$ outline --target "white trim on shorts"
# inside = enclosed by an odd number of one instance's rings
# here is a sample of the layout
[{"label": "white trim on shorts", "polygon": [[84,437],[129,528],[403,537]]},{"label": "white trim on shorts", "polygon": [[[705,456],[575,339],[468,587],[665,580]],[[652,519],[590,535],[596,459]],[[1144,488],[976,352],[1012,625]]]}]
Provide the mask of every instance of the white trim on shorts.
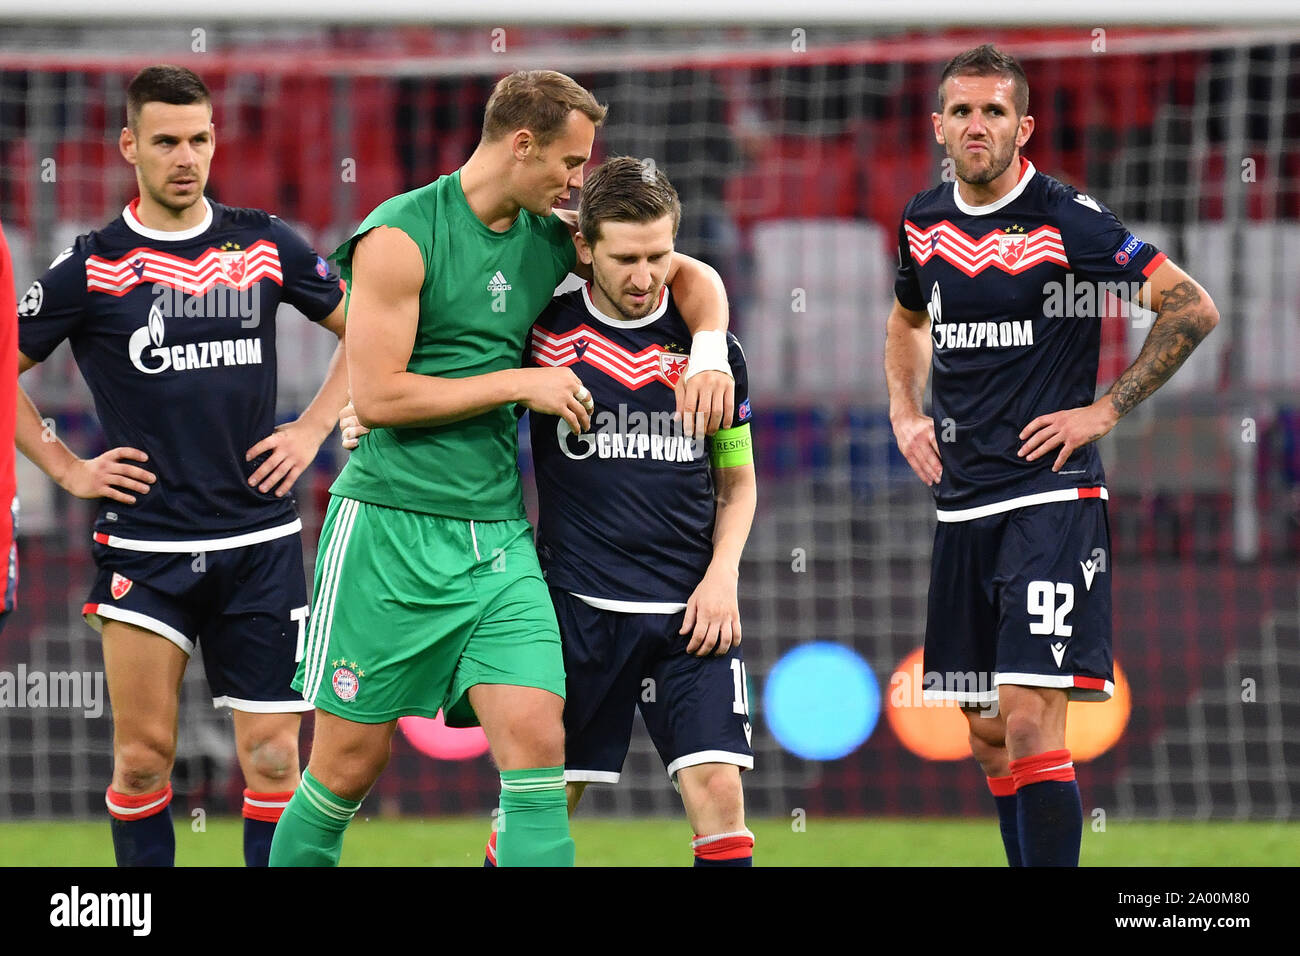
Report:
[{"label": "white trim on shorts", "polygon": [[621,772],[615,772],[577,769],[573,770],[566,769],[563,774],[566,782],[580,782],[618,784]]},{"label": "white trim on shorts", "polygon": [[710,750],[697,752],[685,755],[674,760],[667,766],[666,770],[670,778],[674,778],[679,770],[690,767],[708,763],[718,763],[738,766],[743,769],[753,769],[753,756],[718,750]]},{"label": "white trim on shorts", "polygon": [[1094,701],[1113,697],[1114,686],[1112,681],[1105,681],[1103,688],[1092,688],[1075,685],[1075,675],[1046,675],[1008,672],[993,675],[994,690],[985,691],[955,691],[928,688],[923,690],[923,701],[949,701],[967,704],[989,704],[999,700],[999,685],[1060,688],[1071,692],[1070,698],[1082,701]]},{"label": "white trim on shorts", "polygon": [[1114,688],[1113,682],[1109,680],[1105,681],[1102,688],[1096,688],[1080,686],[1075,683],[1076,675],[1050,675],[1008,672],[994,675],[994,686],[1003,684],[1021,686],[1058,688],[1070,691],[1070,698],[1082,701],[1094,701],[1108,699],[1113,696]]},{"label": "white trim on shorts", "polygon": [[224,707],[248,713],[268,714],[302,712],[313,710],[314,706],[305,700],[271,701],[254,701],[237,698],[226,695],[212,698],[213,707],[218,709]]},{"label": "white trim on shorts", "polygon": [[922,696],[923,701],[948,701],[966,704],[984,704],[996,702],[999,698],[995,677],[995,686],[993,690],[979,691],[951,691],[937,688],[933,689],[929,688],[923,689]]},{"label": "white trim on shorts", "polygon": [[683,603],[665,602],[630,601],[600,598],[569,592],[574,597],[586,604],[595,608],[607,611],[622,613],[671,614],[685,610],[687,605]]},{"label": "white trim on shorts", "polygon": [[302,531],[301,519],[296,518],[288,524],[224,538],[180,541],[170,540],[144,540],[123,538],[95,531],[92,536],[96,543],[124,550],[158,553],[190,553],[200,551],[227,550],[279,539]]},{"label": "white trim on shorts", "polygon": [[[97,622],[93,618],[115,620],[148,630],[175,644],[190,657],[196,644],[179,631],[158,619],[142,613],[102,604],[91,605],[88,601],[83,608],[83,618],[96,631],[102,633],[103,625],[102,620]],[[93,606],[94,610],[86,610]]]},{"label": "white trim on shorts", "polygon": [[[937,520],[946,523],[967,521],[1020,508],[1051,502],[1100,499],[1108,501],[1108,490],[1103,486],[1061,489],[1023,496],[972,508],[948,511],[936,510]],[[1098,495],[1081,495],[1080,491],[1094,491],[1098,491]]]}]

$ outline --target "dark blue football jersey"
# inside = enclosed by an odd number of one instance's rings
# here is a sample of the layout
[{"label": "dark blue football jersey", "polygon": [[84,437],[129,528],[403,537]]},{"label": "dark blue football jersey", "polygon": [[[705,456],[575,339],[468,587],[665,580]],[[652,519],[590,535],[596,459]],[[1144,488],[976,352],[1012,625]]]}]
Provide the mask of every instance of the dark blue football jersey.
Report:
[{"label": "dark blue football jersey", "polygon": [[276,379],[275,315],[281,301],[291,304],[313,320],[325,319],[342,300],[341,280],[298,234],[264,211],[229,207],[213,202],[203,224],[180,233],[145,228],[134,215],[137,200],[105,228],[80,236],[29,289],[20,309],[19,350],[34,361],[43,361],[65,337],[88,386],[110,447],[132,446],[145,452],[157,482],[131,506],[104,498],[94,527],[97,542],[134,550],[177,551],[234,547],[270,538],[298,521],[294,500],[260,492],[246,482],[265,456],[246,463],[246,451],[275,429]]},{"label": "dark blue football jersey", "polygon": [[1082,497],[1106,497],[1104,472],[1094,443],[1078,449],[1056,474],[1051,471],[1056,451],[1029,462],[1017,456],[1020,431],[1037,416],[1094,402],[1099,358],[1101,305],[1108,291],[1128,299],[1166,258],[1154,246],[1132,235],[1108,209],[1075,189],[1038,172],[1022,158],[1022,176],[1013,191],[995,203],[972,208],[961,200],[952,182],[915,195],[904,209],[899,234],[899,264],[894,291],[902,307],[930,313],[933,344],[933,415],[943,469],[935,494],[940,520],[963,520],[1019,506]]},{"label": "dark blue football jersey", "polygon": [[[613,601],[683,605],[700,583],[712,558],[715,499],[707,439],[688,439],[671,419],[675,406],[674,387],[687,362],[692,336],[664,287],[658,308],[643,320],[615,320],[601,314],[584,288],[555,297],[533,326],[525,354],[526,366],[571,366],[593,397],[592,430],[575,436],[561,417],[529,412],[530,435],[539,499],[538,552],[549,585],[583,596]],[[735,427],[752,420],[744,354],[736,338],[728,333],[729,360],[735,381]]]}]

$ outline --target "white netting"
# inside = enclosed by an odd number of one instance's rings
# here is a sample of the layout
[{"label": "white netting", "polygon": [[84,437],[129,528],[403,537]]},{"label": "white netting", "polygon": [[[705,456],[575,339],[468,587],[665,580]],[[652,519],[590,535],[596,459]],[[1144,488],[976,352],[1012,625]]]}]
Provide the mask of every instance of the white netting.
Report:
[{"label": "white netting", "polygon": [[[882,371],[883,320],[890,306],[898,214],[907,198],[943,175],[929,120],[941,61],[987,36],[809,28],[801,48],[789,29],[511,29],[504,53],[494,54],[489,30],[290,30],[269,41],[253,30],[209,29],[207,57],[190,56],[190,28],[154,25],[147,57],[192,64],[214,88],[218,144],[212,187],[220,200],[277,211],[327,251],[380,199],[455,168],[472,150],[490,83],[512,67],[546,65],[573,73],[611,107],[597,152],[653,158],[676,184],[686,206],[680,248],[712,261],[726,277],[750,364],[758,433],[760,507],[740,578],[759,769],[745,778],[750,806],[764,813],[817,805],[847,812],[988,812],[960,766],[923,764],[891,738],[883,719],[864,750],[832,768],[787,754],[763,725],[762,680],[782,653],[812,639],[848,644],[865,657],[885,687],[892,669],[923,638],[933,517],[927,494],[894,451]],[[1300,289],[1293,264],[1300,250],[1300,30],[1242,33],[1115,31],[1101,45],[1090,29],[1004,32],[994,37],[1026,64],[1039,126],[1027,153],[1042,171],[1084,187],[1211,289],[1224,321],[1165,390],[1104,444],[1124,584],[1116,577],[1117,656],[1141,681],[1125,746],[1099,770],[1101,791],[1129,814],[1292,815],[1295,804],[1295,639],[1296,461]],[[24,284],[75,234],[108,222],[135,187],[115,149],[126,81],[141,61],[118,56],[143,35],[94,27],[75,36],[45,28],[7,31],[0,45],[0,211]],[[22,610],[0,641],[0,668],[100,670],[99,651],[78,615],[90,578],[87,511],[22,463],[24,560],[40,577],[23,579]],[[108,776],[110,723],[64,710],[0,710],[0,816],[98,814]],[[187,678],[181,755],[194,790],[230,788],[229,719],[210,711],[197,660]],[[65,347],[22,381],[76,451],[95,450],[88,395]],[[287,310],[280,317],[281,413],[302,409],[321,377],[333,341]],[[640,723],[621,786],[591,790],[591,809],[618,812],[674,811],[678,805]],[[1229,590],[1201,611],[1192,634],[1142,611],[1156,594],[1181,586],[1193,564],[1250,584],[1253,597],[1239,612]],[[390,769],[405,810],[490,806],[487,772],[456,803],[439,795],[445,768],[427,761]],[[1142,320],[1103,319],[1102,386],[1138,352],[1146,333]],[[300,485],[309,565],[334,457]],[[1259,683],[1258,705],[1222,706],[1203,682],[1249,672]],[[1255,562],[1250,577],[1236,576],[1237,559]],[[1240,419],[1259,432],[1244,446]],[[1227,652],[1210,635],[1231,633]]]}]

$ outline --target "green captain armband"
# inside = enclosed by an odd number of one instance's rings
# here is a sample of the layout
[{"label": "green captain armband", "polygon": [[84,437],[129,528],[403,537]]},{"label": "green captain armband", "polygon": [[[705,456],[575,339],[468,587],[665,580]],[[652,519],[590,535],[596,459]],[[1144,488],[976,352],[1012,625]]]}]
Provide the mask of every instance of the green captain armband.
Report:
[{"label": "green captain armband", "polygon": [[753,463],[752,441],[749,422],[732,428],[719,430],[710,440],[710,463],[713,468],[729,468]]}]

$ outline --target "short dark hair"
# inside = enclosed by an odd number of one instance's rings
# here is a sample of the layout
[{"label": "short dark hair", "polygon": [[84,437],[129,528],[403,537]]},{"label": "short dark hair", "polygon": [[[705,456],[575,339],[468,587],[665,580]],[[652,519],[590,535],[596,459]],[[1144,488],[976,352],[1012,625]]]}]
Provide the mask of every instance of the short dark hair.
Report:
[{"label": "short dark hair", "polygon": [[654,163],[627,156],[619,156],[607,160],[587,175],[582,186],[578,213],[580,231],[587,242],[592,245],[599,239],[601,223],[608,221],[649,223],[671,214],[674,238],[680,225],[681,205],[677,192],[665,174]]},{"label": "short dark hair", "polygon": [[127,89],[127,124],[132,130],[136,129],[140,113],[144,105],[149,102],[159,102],[176,105],[207,104],[211,109],[211,94],[201,78],[189,68],[166,64],[144,68],[132,79]]},{"label": "short dark hair", "polygon": [[985,44],[955,56],[946,64],[941,75],[938,89],[939,111],[943,112],[945,101],[944,85],[951,76],[1001,76],[1011,78],[1014,82],[1014,106],[1018,117],[1026,115],[1028,111],[1029,97],[1029,85],[1023,69],[1015,58],[999,50],[992,44]]},{"label": "short dark hair", "polygon": [[539,145],[545,146],[560,134],[573,110],[579,110],[598,127],[602,125],[608,108],[599,104],[591,93],[567,75],[551,70],[517,71],[502,78],[496,85],[486,106],[482,135],[483,142],[492,142],[521,128],[530,130],[537,138]]}]

